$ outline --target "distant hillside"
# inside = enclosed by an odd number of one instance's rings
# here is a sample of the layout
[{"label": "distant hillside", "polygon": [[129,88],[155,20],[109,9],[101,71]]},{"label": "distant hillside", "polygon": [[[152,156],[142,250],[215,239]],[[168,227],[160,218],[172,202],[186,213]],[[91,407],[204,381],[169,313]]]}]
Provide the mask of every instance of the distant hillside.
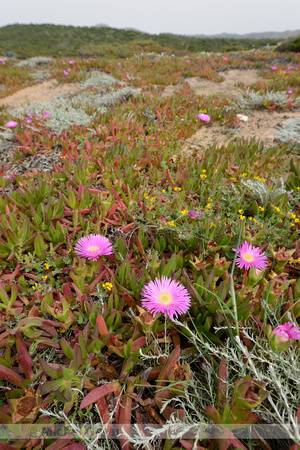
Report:
[{"label": "distant hillside", "polygon": [[[219,51],[244,50],[261,47],[267,44],[275,45],[279,39],[242,39],[203,37],[199,38],[195,37],[165,33],[154,35],[131,29],[126,30],[113,28],[103,25],[92,27],[78,27],[47,24],[39,25],[32,24],[28,25],[14,24],[0,28],[0,55],[10,50],[17,58],[23,58],[41,55],[48,56],[83,56],[85,49],[93,48],[108,45],[112,46],[117,44],[121,48],[127,48],[117,57],[128,57],[129,44],[134,42],[138,44],[145,41],[169,48],[171,52],[179,52],[183,53],[205,51]],[[109,48],[105,47],[105,53],[109,52]]]},{"label": "distant hillside", "polygon": [[266,39],[270,39],[283,40],[300,35],[300,30],[296,30],[292,31],[288,30],[287,31],[281,32],[272,31],[268,32],[262,32],[243,34],[244,35],[236,34],[224,33],[212,35],[206,35],[202,34],[198,35],[193,35],[193,37],[200,38],[209,38],[216,39],[214,38],[237,39],[259,39],[257,40]]}]

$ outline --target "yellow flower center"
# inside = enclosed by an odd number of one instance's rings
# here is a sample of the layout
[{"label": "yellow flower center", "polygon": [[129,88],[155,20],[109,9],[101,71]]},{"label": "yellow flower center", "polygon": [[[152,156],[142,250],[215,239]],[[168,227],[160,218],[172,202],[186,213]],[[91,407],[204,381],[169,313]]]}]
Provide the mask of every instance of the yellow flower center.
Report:
[{"label": "yellow flower center", "polygon": [[169,292],[165,291],[162,291],[158,296],[158,301],[163,304],[166,305],[170,304],[172,301],[172,296]]},{"label": "yellow flower center", "polygon": [[99,247],[97,246],[90,246],[89,248],[88,246],[88,251],[93,252],[95,252],[99,250]]},{"label": "yellow flower center", "polygon": [[244,260],[246,260],[248,262],[252,262],[254,260],[254,256],[250,253],[244,253],[242,256]]}]

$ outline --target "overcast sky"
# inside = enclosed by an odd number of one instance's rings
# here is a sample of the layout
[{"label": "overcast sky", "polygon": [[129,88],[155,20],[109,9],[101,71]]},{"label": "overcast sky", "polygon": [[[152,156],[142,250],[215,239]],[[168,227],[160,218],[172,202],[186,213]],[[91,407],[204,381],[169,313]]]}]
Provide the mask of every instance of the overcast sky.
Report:
[{"label": "overcast sky", "polygon": [[93,26],[99,24],[104,24],[116,28],[133,28],[153,34],[168,32],[179,34],[213,34],[225,32],[243,34],[251,32],[295,30],[300,29],[300,0],[15,0],[11,2],[5,2],[5,7],[1,7],[0,26],[17,23],[24,24],[39,24],[48,23],[79,26]]}]

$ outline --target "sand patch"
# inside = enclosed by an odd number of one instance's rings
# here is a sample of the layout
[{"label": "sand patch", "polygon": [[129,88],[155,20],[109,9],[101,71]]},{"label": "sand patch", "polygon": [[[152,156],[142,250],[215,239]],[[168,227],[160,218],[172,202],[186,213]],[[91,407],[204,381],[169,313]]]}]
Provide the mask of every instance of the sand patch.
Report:
[{"label": "sand patch", "polygon": [[[209,80],[205,78],[197,77],[186,78],[184,81],[190,85],[197,95],[206,95],[206,96],[218,94],[219,95],[234,96],[239,94],[239,88],[234,85],[240,82],[248,86],[261,80],[259,71],[253,69],[243,70],[235,69],[220,73],[226,79],[219,83]],[[182,87],[182,84],[174,86],[167,86],[162,93],[163,98],[171,96]]]},{"label": "sand patch", "polygon": [[78,93],[81,90],[77,84],[59,84],[55,79],[51,79],[39,84],[25,88],[11,95],[4,98],[0,99],[0,106],[7,105],[11,107],[16,107],[34,102],[40,103],[49,101],[55,97],[64,94]]},{"label": "sand patch", "polygon": [[191,137],[187,139],[183,147],[183,151],[190,152],[196,149],[202,149],[216,142],[220,146],[228,145],[229,142],[243,140],[255,139],[262,142],[266,145],[271,145],[275,140],[275,133],[278,127],[282,126],[286,120],[300,118],[300,111],[280,111],[268,110],[253,111],[243,112],[245,111],[240,111],[241,114],[248,116],[248,122],[240,122],[236,128],[230,128],[217,124],[213,124],[205,126]]}]

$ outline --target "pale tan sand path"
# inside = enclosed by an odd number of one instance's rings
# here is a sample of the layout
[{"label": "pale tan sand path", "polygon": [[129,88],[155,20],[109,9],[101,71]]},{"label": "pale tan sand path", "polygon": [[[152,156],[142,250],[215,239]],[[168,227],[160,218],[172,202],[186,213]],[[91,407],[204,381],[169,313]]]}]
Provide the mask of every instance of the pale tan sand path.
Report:
[{"label": "pale tan sand path", "polygon": [[34,102],[47,102],[57,96],[64,94],[78,93],[80,90],[77,84],[59,84],[55,79],[51,79],[39,84],[33,86],[27,87],[15,93],[4,98],[0,99],[0,106],[7,105],[11,107],[16,107]]}]

